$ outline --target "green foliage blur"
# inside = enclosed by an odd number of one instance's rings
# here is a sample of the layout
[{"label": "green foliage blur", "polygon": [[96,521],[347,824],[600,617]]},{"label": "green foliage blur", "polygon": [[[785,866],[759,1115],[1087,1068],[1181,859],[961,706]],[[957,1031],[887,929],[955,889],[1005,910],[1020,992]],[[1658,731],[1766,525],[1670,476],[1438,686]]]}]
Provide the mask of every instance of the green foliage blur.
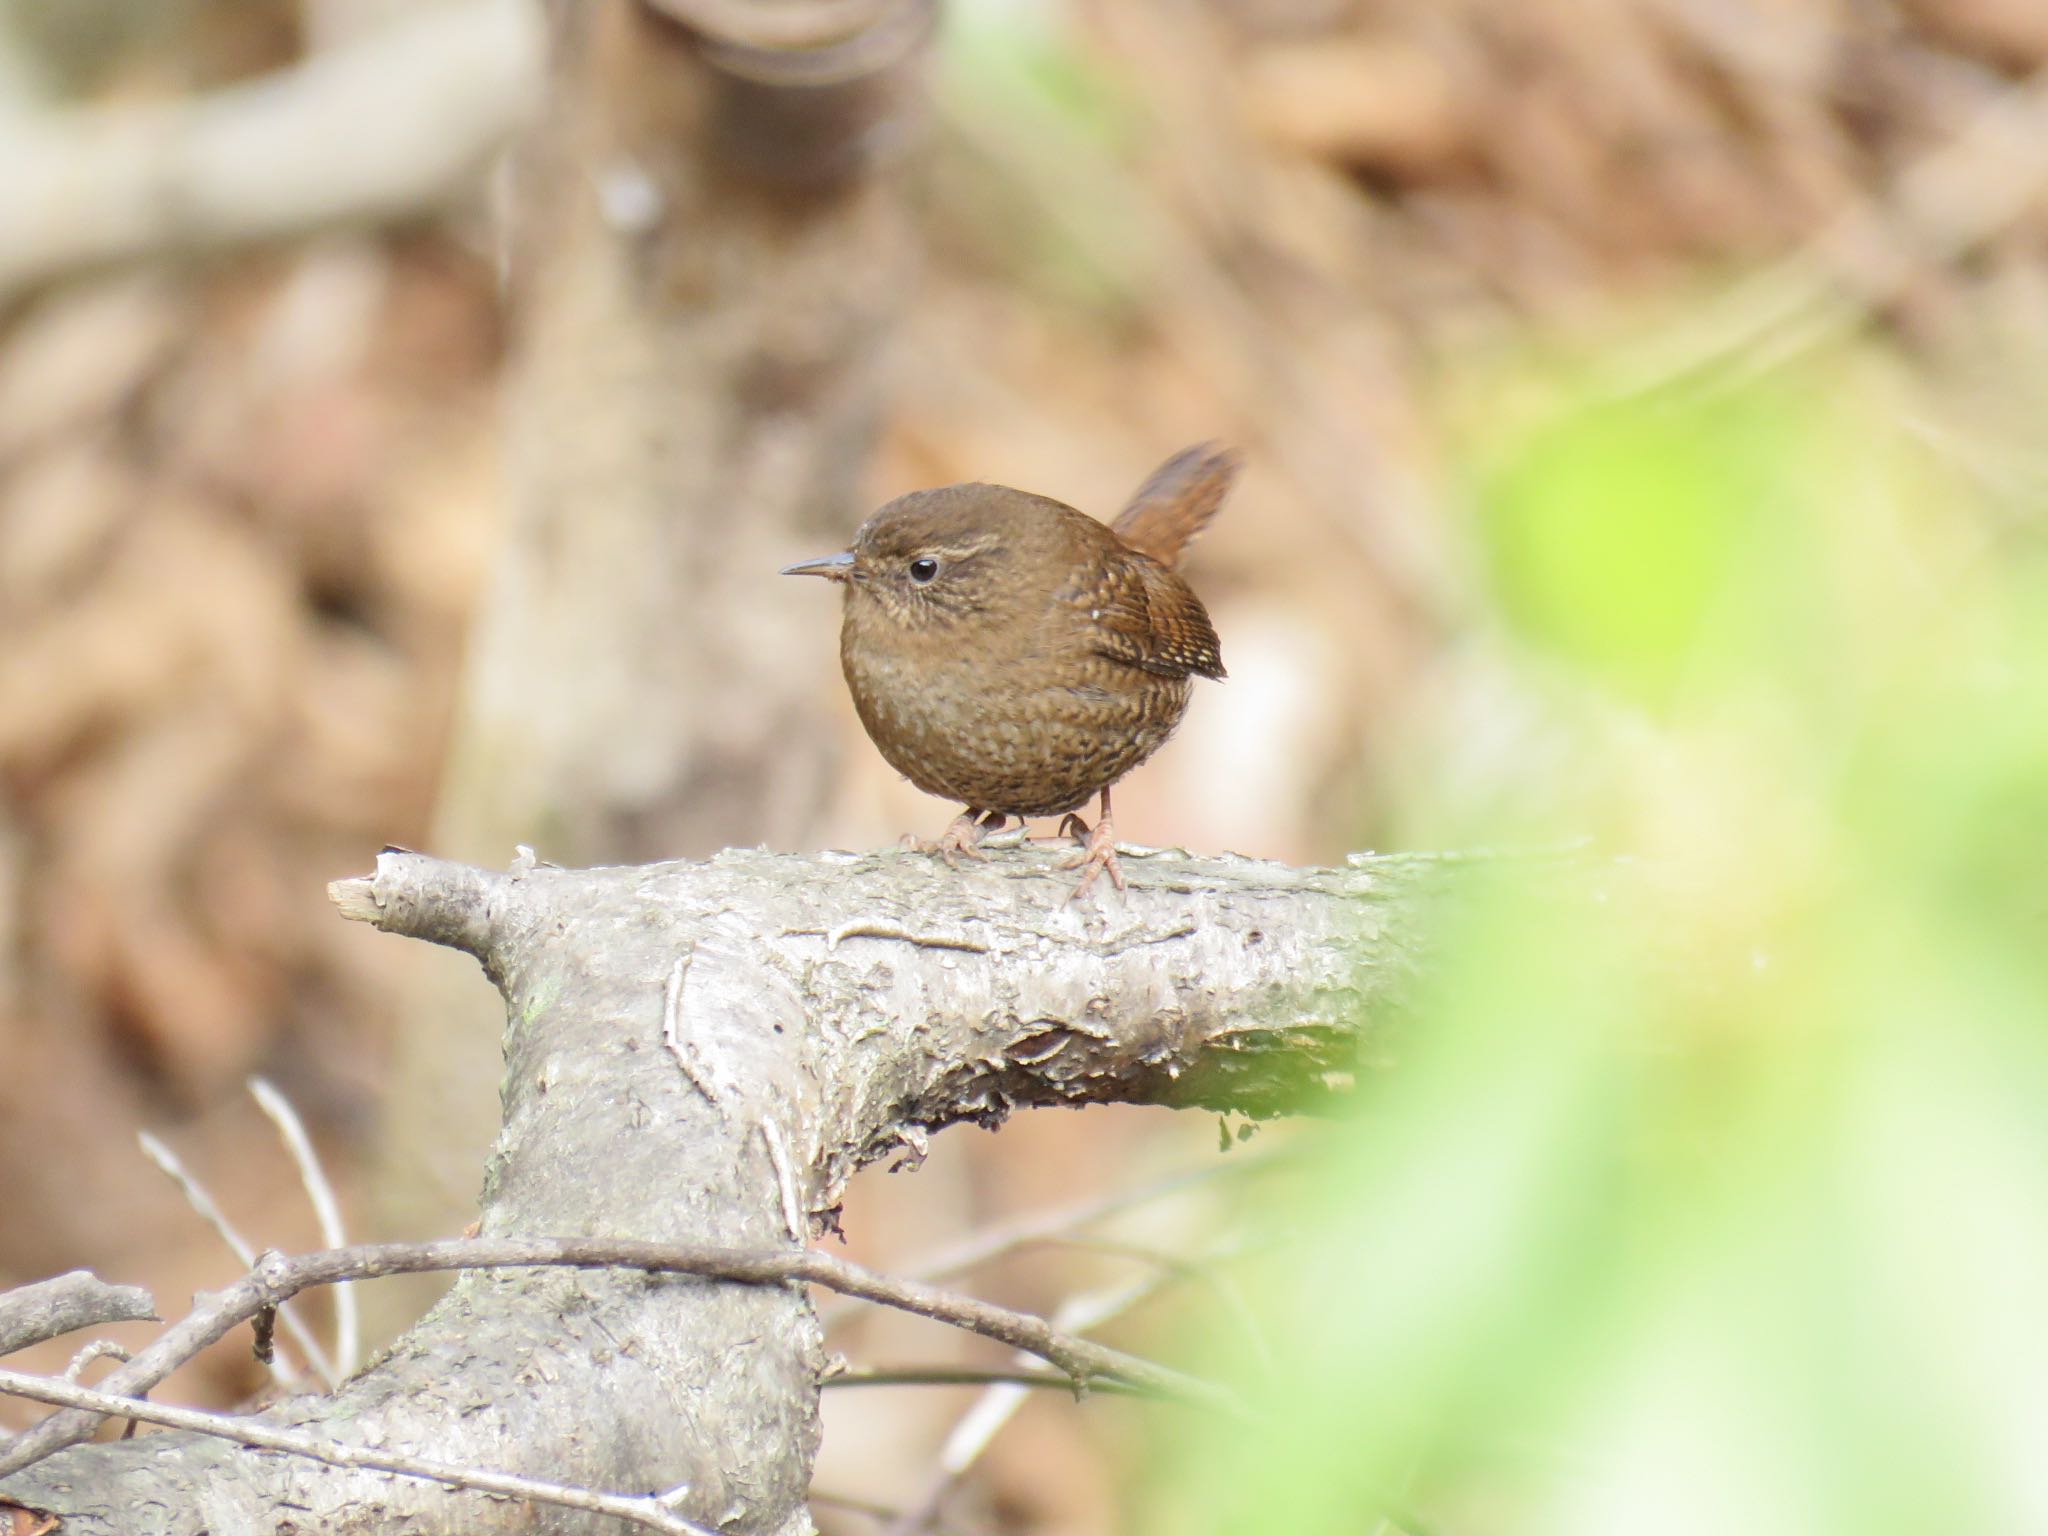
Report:
[{"label": "green foliage blur", "polygon": [[1211,1364],[1259,1402],[1263,1426],[1174,1421],[1134,1511],[1131,1528],[1186,1533],[1523,1532],[1651,1536],[2048,1531],[2048,500],[2037,483],[1986,474],[1968,438],[1908,430],[1936,408],[1901,361],[1872,351],[1837,355],[1753,382],[1603,394],[1596,369],[1513,378],[1472,413],[1470,507],[1498,618],[1496,650],[1564,744],[1514,767],[1516,792],[1476,804],[1421,791],[1407,813],[1433,844],[1509,845],[1591,836],[1584,860],[1505,859],[1448,921],[1443,960],[1398,1065],[1373,1080],[1288,1213],[1291,1232],[1240,1273],[1269,1336],[1270,1367],[1213,1340]]}]

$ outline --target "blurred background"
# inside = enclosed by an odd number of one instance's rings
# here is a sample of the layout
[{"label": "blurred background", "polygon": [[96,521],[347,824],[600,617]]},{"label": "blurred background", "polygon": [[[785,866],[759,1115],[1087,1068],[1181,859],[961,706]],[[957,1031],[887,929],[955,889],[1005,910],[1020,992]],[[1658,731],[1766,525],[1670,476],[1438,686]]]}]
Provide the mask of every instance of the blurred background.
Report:
[{"label": "blurred background", "polygon": [[[458,1231],[496,1115],[497,1019],[473,967],[339,922],[323,892],[393,842],[503,865],[518,841],[561,863],[888,843],[953,814],[895,779],[859,733],[838,676],[834,595],[773,576],[908,488],[988,478],[1111,515],[1160,459],[1205,437],[1245,449],[1244,481],[1190,562],[1231,671],[1117,799],[1126,838],[1320,863],[1360,848],[1508,848],[1497,889],[1450,935],[1413,1066],[1368,1082],[1359,1124],[1298,1135],[1141,1110],[1036,1117],[939,1139],[916,1177],[863,1176],[845,1213],[851,1254],[887,1269],[955,1267],[983,1294],[1290,1387],[1281,1435],[1226,1438],[1161,1406],[925,1386],[829,1391],[818,1517],[827,1531],[2048,1530],[2048,979],[2048,575],[2048,7],[2022,0],[947,0],[929,35],[915,5],[853,45],[793,54],[767,33],[704,41],[701,5],[637,0],[0,0],[0,1283],[85,1265],[177,1304],[238,1263],[135,1140],[152,1131],[256,1246],[317,1246],[316,1213],[247,1079],[268,1078],[307,1122],[357,1237]],[[850,1316],[835,1341],[861,1366],[1000,1364],[926,1324]],[[261,1385],[239,1345],[203,1359],[165,1395],[232,1403]],[[1539,850],[1579,838],[1629,861],[1561,904]],[[396,1287],[366,1298],[375,1337],[419,1305]]]}]

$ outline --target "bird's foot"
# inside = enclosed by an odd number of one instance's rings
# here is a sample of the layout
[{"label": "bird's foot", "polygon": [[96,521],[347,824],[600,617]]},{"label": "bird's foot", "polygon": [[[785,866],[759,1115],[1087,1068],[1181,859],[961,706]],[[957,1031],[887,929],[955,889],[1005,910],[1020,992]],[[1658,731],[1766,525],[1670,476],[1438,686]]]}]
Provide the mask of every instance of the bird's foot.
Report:
[{"label": "bird's foot", "polygon": [[[1114,833],[1110,818],[1105,813],[1088,834],[1081,851],[1062,862],[1061,868],[1082,870],[1081,878],[1068,899],[1069,903],[1079,900],[1089,891],[1098,875],[1106,871],[1114,887],[1121,893],[1127,888],[1117,855]],[[1079,817],[1069,817],[1078,823]]]},{"label": "bird's foot", "polygon": [[1074,842],[1085,847],[1091,830],[1081,816],[1073,812],[1068,812],[1060,818],[1055,835],[1055,841],[1071,837]]},{"label": "bird's foot", "polygon": [[978,846],[987,833],[1000,829],[1005,819],[1000,813],[990,813],[985,816],[977,810],[970,809],[958,815],[936,839],[913,844],[917,851],[938,854],[950,867],[957,868],[959,858],[986,859],[989,855]]},{"label": "bird's foot", "polygon": [[[1026,834],[1027,826],[1023,819],[1018,817],[1015,828],[1006,834],[1003,830],[1010,819],[1003,813],[991,811],[980,814],[973,839],[979,851],[992,847],[1009,846]],[[980,851],[981,857],[987,857],[986,851]]]}]

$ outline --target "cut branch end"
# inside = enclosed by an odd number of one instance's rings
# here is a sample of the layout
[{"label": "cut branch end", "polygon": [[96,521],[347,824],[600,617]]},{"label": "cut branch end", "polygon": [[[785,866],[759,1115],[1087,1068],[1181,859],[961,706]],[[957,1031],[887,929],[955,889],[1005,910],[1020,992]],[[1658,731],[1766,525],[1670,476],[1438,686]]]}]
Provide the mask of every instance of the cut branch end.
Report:
[{"label": "cut branch end", "polygon": [[381,911],[375,896],[375,881],[369,878],[353,878],[329,882],[327,889],[329,898],[345,920],[375,923]]}]

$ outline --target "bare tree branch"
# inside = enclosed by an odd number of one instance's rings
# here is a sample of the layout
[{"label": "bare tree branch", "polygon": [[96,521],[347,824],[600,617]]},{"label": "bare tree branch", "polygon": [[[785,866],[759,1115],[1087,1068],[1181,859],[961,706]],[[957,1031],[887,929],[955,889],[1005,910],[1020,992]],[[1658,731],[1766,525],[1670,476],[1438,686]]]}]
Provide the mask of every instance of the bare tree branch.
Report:
[{"label": "bare tree branch", "polygon": [[76,1352],[68,1364],[62,1378],[66,1383],[78,1383],[86,1367],[97,1359],[110,1358],[124,1362],[132,1358],[132,1352],[112,1340],[100,1339],[91,1342]]},{"label": "bare tree branch", "polygon": [[[994,1380],[963,1414],[940,1448],[938,1464],[918,1500],[900,1513],[887,1529],[887,1536],[916,1536],[933,1528],[952,1490],[1026,1401],[1029,1389],[1037,1384],[1026,1372],[1023,1380]],[[1054,1314],[1060,1325],[1077,1331],[1099,1326],[1159,1292],[1168,1277],[1157,1273],[1145,1279],[1095,1291],[1074,1293],[1063,1300]]]},{"label": "bare tree branch", "polygon": [[[165,1142],[148,1131],[137,1133],[142,1152],[177,1185],[190,1206],[211,1228],[241,1264],[253,1267],[258,1263],[258,1253],[226,1215],[203,1184]],[[304,1355],[311,1370],[330,1387],[338,1384],[340,1376],[310,1328],[293,1309],[278,1305],[278,1319]],[[275,1376],[288,1387],[300,1384],[301,1374],[281,1355],[265,1357]]]},{"label": "bare tree branch", "polygon": [[97,1390],[8,1370],[0,1370],[0,1392],[96,1415],[119,1416],[307,1458],[335,1466],[361,1468],[430,1480],[452,1486],[617,1517],[672,1536],[714,1536],[705,1528],[665,1509],[662,1497],[607,1494],[551,1482],[338,1443],[216,1413],[151,1404]]},{"label": "bare tree branch", "polygon": [[[1361,860],[1342,870],[1311,870],[1158,851],[1128,853],[1129,893],[1077,909],[1051,853],[1022,848],[958,873],[917,855],[726,853],[707,861],[580,872],[521,864],[502,874],[390,850],[371,878],[336,885],[342,911],[388,930],[430,937],[476,955],[507,1003],[502,1128],[486,1174],[479,1239],[265,1259],[248,1279],[210,1298],[102,1385],[117,1398],[304,1284],[456,1265],[455,1288],[384,1357],[330,1395],[279,1403],[253,1422],[327,1442],[463,1466],[545,1465],[563,1484],[600,1490],[688,1486],[673,1513],[742,1536],[797,1536],[816,1438],[823,1339],[802,1281],[946,1319],[1047,1359],[1069,1374],[1223,1402],[1216,1391],[1025,1317],[790,1245],[790,1222],[817,1230],[854,1170],[963,1119],[990,1125],[1024,1106],[1118,1101],[1194,1105],[1261,1114],[1335,1106],[1364,1071],[1389,1061],[1414,975],[1428,964],[1425,913],[1459,867],[1421,858]],[[85,1530],[130,1530],[118,1512],[148,1499],[164,1536],[196,1536],[291,1502],[306,1529],[342,1526],[373,1502],[381,1520],[485,1533],[513,1528],[512,1508],[365,1468],[241,1456],[219,1440],[172,1432],[122,1444],[76,1445],[0,1478],[0,1494]],[[0,1467],[18,1466],[93,1422],[67,1409],[5,1447]],[[719,1067],[718,1104],[692,1083],[670,1044]],[[563,1512],[560,1529],[597,1533],[604,1517]],[[671,982],[684,955],[687,997]]]},{"label": "bare tree branch", "polygon": [[[1271,1154],[1247,1156],[1175,1173],[1151,1182],[1094,1199],[1045,1210],[1029,1211],[984,1227],[905,1268],[902,1272],[922,1280],[936,1280],[963,1273],[1025,1247],[1041,1243],[1066,1241],[1087,1228],[1121,1212],[1236,1176],[1271,1171],[1284,1160]],[[849,1300],[819,1308],[821,1319],[829,1331],[855,1314],[857,1305]]]},{"label": "bare tree branch", "polygon": [[[266,1253],[242,1282],[206,1298],[194,1311],[102,1384],[108,1393],[144,1393],[232,1329],[282,1305],[307,1289],[403,1274],[533,1267],[616,1268],[729,1280],[750,1284],[807,1283],[960,1327],[1056,1364],[1078,1392],[1101,1378],[1226,1412],[1242,1413],[1232,1396],[1205,1382],[1057,1329],[1042,1319],[918,1282],[894,1278],[815,1250],[791,1249],[751,1252],[626,1240],[458,1238],[434,1242],[358,1245],[293,1257]],[[85,1416],[55,1416],[0,1449],[0,1473],[15,1471],[89,1435],[96,1424]]]},{"label": "bare tree branch", "polygon": [[0,1293],[0,1355],[5,1355],[78,1329],[122,1321],[157,1320],[150,1292],[139,1287],[110,1285],[86,1270],[80,1270]]},{"label": "bare tree branch", "polygon": [[1045,1242],[1078,1241],[1076,1233],[1129,1209],[1162,1200],[1201,1186],[1245,1176],[1271,1172],[1285,1161],[1270,1154],[1250,1154],[1164,1176],[1150,1183],[1056,1209],[1028,1212],[986,1227],[912,1266],[908,1272],[921,1278],[936,1279],[972,1269],[1022,1247]]},{"label": "bare tree branch", "polygon": [[[323,1242],[331,1249],[346,1245],[347,1237],[338,1199],[300,1116],[287,1097],[265,1078],[253,1077],[246,1083],[257,1104],[278,1130],[294,1162],[318,1222]],[[354,1291],[345,1283],[337,1285],[335,1293],[336,1337],[333,1366],[335,1380],[352,1374],[358,1366],[360,1350],[359,1309]]]}]

